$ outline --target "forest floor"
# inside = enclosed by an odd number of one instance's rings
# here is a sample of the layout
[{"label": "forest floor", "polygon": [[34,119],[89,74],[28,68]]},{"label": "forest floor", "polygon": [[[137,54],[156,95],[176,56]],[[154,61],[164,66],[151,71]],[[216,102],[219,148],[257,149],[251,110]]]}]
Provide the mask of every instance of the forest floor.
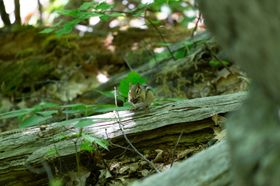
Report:
[{"label": "forest floor", "polygon": [[[77,103],[94,104],[108,91],[113,90],[113,86],[109,86],[97,96],[85,96],[102,85],[102,77],[110,80],[119,74],[128,72],[130,68],[137,69],[147,62],[155,61],[161,57],[155,51],[167,48],[159,45],[159,35],[153,31],[144,31],[136,29],[130,29],[126,31],[105,33],[97,36],[87,35],[83,37],[71,35],[58,38],[53,35],[45,35],[39,34],[40,30],[30,27],[25,27],[20,29],[0,31],[0,72],[1,94],[0,113],[8,112],[12,110],[31,108],[43,101],[58,104],[72,104]],[[188,99],[246,91],[249,83],[245,75],[234,62],[227,60],[219,46],[211,40],[207,40],[194,45],[173,52],[176,59],[162,67],[163,62],[172,60],[170,56],[159,60],[156,65],[150,65],[155,69],[159,72],[147,76],[148,82],[154,89],[157,98]],[[121,183],[125,180],[144,177],[150,174],[146,163],[133,156],[119,155],[106,161],[109,166],[109,172],[105,170],[100,171],[104,180],[114,183]],[[28,115],[18,119],[3,119],[0,123],[0,132],[18,128],[20,121],[24,121]],[[205,148],[205,144],[197,144],[181,150],[175,161],[184,159]],[[144,155],[155,161],[165,158],[164,152],[157,150],[151,152],[144,152]],[[187,33],[179,31],[170,37],[166,38],[168,42],[175,43],[186,38]],[[167,167],[163,164],[162,170]],[[105,102],[113,101],[109,99]]]}]

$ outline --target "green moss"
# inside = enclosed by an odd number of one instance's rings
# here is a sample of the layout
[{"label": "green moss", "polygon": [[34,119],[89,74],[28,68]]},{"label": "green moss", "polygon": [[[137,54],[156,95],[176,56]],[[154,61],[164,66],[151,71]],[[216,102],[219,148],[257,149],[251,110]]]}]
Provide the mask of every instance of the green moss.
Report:
[{"label": "green moss", "polygon": [[70,42],[78,38],[77,37],[72,35],[62,37],[58,37],[54,35],[50,35],[50,36],[46,38],[43,42],[42,47],[44,51],[45,52],[49,52],[55,50],[53,49],[58,50],[62,49],[67,50],[75,50],[79,48],[79,46],[73,42]]},{"label": "green moss", "polygon": [[36,53],[38,50],[39,49],[30,48],[26,48],[28,49],[21,50],[16,53],[16,58],[22,58],[30,56],[36,54]]},{"label": "green moss", "polygon": [[51,77],[51,73],[52,73],[54,68],[51,64],[47,62],[45,57],[41,56],[37,57],[29,58],[23,60],[15,61],[17,62],[11,61],[7,62],[7,61],[2,65],[0,71],[5,72],[0,77],[0,82],[2,82],[1,91],[4,95],[12,95],[19,91],[24,91],[33,89],[35,85],[37,85],[45,80],[45,77]]}]

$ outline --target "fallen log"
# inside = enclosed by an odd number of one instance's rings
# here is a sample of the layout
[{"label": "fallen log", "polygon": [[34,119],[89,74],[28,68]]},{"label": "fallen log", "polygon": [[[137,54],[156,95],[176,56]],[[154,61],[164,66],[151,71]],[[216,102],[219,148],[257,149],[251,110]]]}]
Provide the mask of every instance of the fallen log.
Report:
[{"label": "fallen log", "polygon": [[[146,62],[142,65],[134,69],[133,69],[144,77],[149,80],[148,84],[154,88],[164,85],[163,84],[169,85],[164,89],[171,89],[177,87],[173,87],[173,83],[177,81],[176,79],[168,78],[163,81],[160,77],[172,76],[170,74],[182,72],[181,78],[185,79],[186,82],[189,82],[194,73],[193,67],[197,68],[201,65],[203,66],[208,65],[209,61],[205,60],[201,60],[202,56],[209,56],[209,48],[218,48],[215,42],[208,32],[204,32],[194,36],[193,38],[188,38],[176,43],[170,46],[170,50],[174,53],[183,49],[188,48],[189,43],[194,43],[192,49],[188,52],[188,56],[176,60],[172,59],[171,55],[166,50],[167,56],[161,59],[156,59],[156,63],[153,58],[148,62]],[[107,103],[113,101],[106,97],[102,96],[99,91],[108,91],[113,89],[113,87],[118,85],[121,80],[127,76],[128,72],[127,71],[115,75],[111,77],[109,81],[101,85],[95,89],[81,95],[81,100],[86,99],[93,99],[98,103]],[[167,95],[170,97],[178,97],[178,95]],[[167,96],[166,92],[159,94]],[[189,88],[193,85],[187,84]],[[186,95],[186,97],[191,97],[190,95]],[[208,48],[204,46],[207,44]]]},{"label": "fallen log", "polygon": [[[131,139],[133,144],[138,148],[142,150],[163,144],[171,149],[178,138],[179,134],[183,132],[183,136],[180,142],[187,146],[194,144],[207,143],[214,135],[213,129],[215,122],[210,118],[215,115],[227,113],[238,109],[243,101],[246,97],[246,93],[236,93],[233,94],[178,101],[157,106],[153,106],[148,113],[142,112],[120,111],[118,114],[120,119],[120,123],[113,112],[87,117],[87,119],[91,119],[93,124],[83,128],[83,133],[100,138],[108,139],[116,144],[123,145],[127,144],[123,137],[123,132]],[[82,131],[78,128],[74,127],[75,122],[65,126],[60,123],[54,123],[44,127],[32,127],[24,129],[18,129],[1,133],[0,136],[0,185],[18,185],[22,184],[35,185],[48,182],[46,174],[36,174],[32,171],[34,167],[41,167],[43,162],[48,162],[52,165],[57,165],[58,160],[71,167],[71,165],[75,166],[77,154],[81,152],[80,147],[81,142],[79,135]],[[111,157],[115,154],[117,154],[119,149],[112,145],[109,152],[106,152],[104,156]]]}]

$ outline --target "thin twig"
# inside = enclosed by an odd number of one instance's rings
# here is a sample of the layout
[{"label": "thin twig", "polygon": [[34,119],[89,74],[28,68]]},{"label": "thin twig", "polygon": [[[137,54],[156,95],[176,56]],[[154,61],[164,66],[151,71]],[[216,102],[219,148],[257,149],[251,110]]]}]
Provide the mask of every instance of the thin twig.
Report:
[{"label": "thin twig", "polygon": [[[146,15],[146,9],[147,9],[146,7],[142,7],[141,9],[138,9],[134,11],[134,12],[138,11],[142,9],[145,9],[144,12],[144,16],[143,18],[148,21],[151,25],[156,31],[159,35],[162,41],[166,44],[167,44],[167,43],[164,37],[161,32],[157,27]],[[130,12],[116,11],[106,11],[104,12],[109,14],[115,12],[119,13],[123,13],[127,15],[131,15],[134,14]],[[176,60],[176,58],[173,54],[169,46],[166,45],[166,47],[171,56],[173,60]],[[138,16],[141,17],[143,16]]]},{"label": "thin twig", "polygon": [[127,58],[126,60],[124,56],[123,59],[125,63],[129,69],[131,71],[135,71],[133,69],[127,60]]},{"label": "thin twig", "polygon": [[77,145],[77,141],[74,142],[75,149],[76,163],[78,175],[80,172],[80,155],[78,151]]},{"label": "thin twig", "polygon": [[43,161],[42,163],[43,167],[44,168],[46,173],[47,173],[48,179],[49,181],[53,180],[54,177],[50,166],[47,161]]},{"label": "thin twig", "polygon": [[121,122],[119,115],[117,111],[114,111],[114,113],[116,117],[120,128],[124,137],[127,142],[136,153],[143,159],[149,163],[151,167],[153,167],[156,171],[157,173],[161,173],[160,172],[151,161],[147,159],[144,155],[140,153],[137,149],[130,141],[125,133],[122,125]]},{"label": "thin twig", "polygon": [[144,18],[145,19],[146,19],[156,31],[159,35],[161,39],[166,45],[166,47],[171,56],[173,60],[177,60],[176,59],[171,50],[169,46],[168,46],[166,41],[164,37],[161,32],[153,22],[148,18],[147,18],[146,14],[146,10],[145,9]]},{"label": "thin twig", "polygon": [[[157,173],[161,173],[160,172],[156,167],[153,162],[152,162],[146,158],[143,154],[140,153],[137,149],[130,141],[124,131],[123,126],[120,119],[119,113],[115,110],[114,113],[116,117],[117,121],[119,125],[119,127],[126,141],[135,152],[143,159],[150,164],[150,165]],[[117,100],[117,93],[116,95],[117,90],[115,86],[114,88],[114,94],[115,100]],[[116,106],[117,108],[117,103]],[[116,101],[114,102],[116,103]]]},{"label": "thin twig", "polygon": [[38,174],[41,174],[46,172],[48,177],[48,179],[49,181],[53,179],[54,176],[53,175],[50,167],[47,161],[44,160],[41,164],[42,164],[42,167],[38,168],[37,167],[33,167],[28,163],[25,164],[26,167],[30,172]]},{"label": "thin twig", "polygon": [[196,21],[194,29],[192,30],[191,37],[192,39],[194,37],[194,33],[195,33],[198,27],[199,22],[201,19],[202,15],[199,11],[199,15],[197,21]]},{"label": "thin twig", "polygon": [[115,102],[115,106],[118,107],[117,100],[117,89],[118,88],[114,87],[114,96],[115,100],[114,98]]},{"label": "thin twig", "polygon": [[121,148],[125,150],[124,152],[126,152],[128,149],[128,151],[132,151],[134,150],[127,147],[124,147],[120,145],[113,143],[110,139],[109,141],[109,137],[106,129],[105,128],[105,133],[108,140],[110,144],[111,145],[116,147]]},{"label": "thin twig", "polygon": [[172,159],[170,167],[172,167],[175,159],[175,152],[178,145],[180,141],[183,134],[183,132],[182,130],[175,145],[172,152]]}]

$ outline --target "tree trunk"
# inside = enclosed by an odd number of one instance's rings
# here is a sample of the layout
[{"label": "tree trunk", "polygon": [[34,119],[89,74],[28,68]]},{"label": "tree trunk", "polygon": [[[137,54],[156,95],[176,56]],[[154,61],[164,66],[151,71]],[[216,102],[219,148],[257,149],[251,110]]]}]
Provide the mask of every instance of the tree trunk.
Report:
[{"label": "tree trunk", "polygon": [[200,0],[200,7],[204,16],[208,28],[216,37],[218,41],[235,61],[239,63],[252,79],[253,83],[250,91],[249,98],[245,105],[231,120],[228,125],[229,142],[231,151],[234,177],[235,184],[239,186],[268,185],[279,185],[280,181],[280,139],[279,132],[280,128],[279,121],[279,111],[280,99],[279,95],[280,85],[280,65],[279,61],[280,57],[280,29],[279,25],[280,15],[280,1],[246,0],[237,0],[233,1],[227,0]]},{"label": "tree trunk", "polygon": [[40,1],[41,0],[37,0],[38,7],[39,13],[39,20],[38,21],[39,25],[42,25],[43,23],[43,7]]},{"label": "tree trunk", "polygon": [[10,18],[9,20],[9,15],[7,13],[5,9],[5,5],[3,1],[4,0],[0,0],[0,10],[1,18],[5,26],[7,26],[11,25]]},{"label": "tree trunk", "polygon": [[21,25],[21,21],[20,10],[20,4],[19,0],[14,0],[15,8],[15,24]]}]

